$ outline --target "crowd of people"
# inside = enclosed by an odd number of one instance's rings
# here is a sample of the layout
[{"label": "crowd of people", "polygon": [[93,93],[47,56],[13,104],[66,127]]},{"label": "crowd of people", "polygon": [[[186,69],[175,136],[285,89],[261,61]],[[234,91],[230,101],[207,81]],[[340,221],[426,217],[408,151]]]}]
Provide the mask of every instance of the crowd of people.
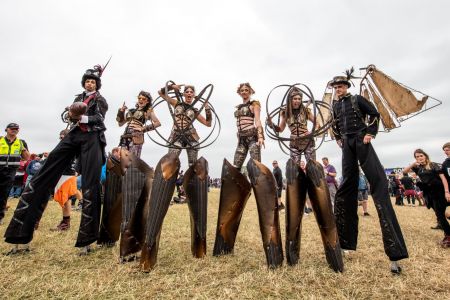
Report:
[{"label": "crowd of people", "polygon": [[[402,178],[392,173],[387,178],[381,163],[371,143],[378,131],[379,113],[363,96],[348,94],[349,78],[337,75],[330,83],[338,98],[332,110],[335,121],[332,125],[333,134],[342,152],[342,180],[338,183],[336,168],[323,156],[321,165],[316,159],[314,140],[305,138],[309,133],[307,125],[318,124],[310,109],[304,106],[302,90],[294,87],[289,91],[287,104],[279,110],[281,123],[275,125],[269,117],[266,124],[278,134],[289,129],[290,158],[286,167],[286,180],[277,161],[273,161],[273,176],[261,162],[261,150],[265,139],[261,119],[261,104],[252,98],[254,91],[249,82],[240,84],[236,92],[242,99],[235,112],[238,137],[233,164],[225,160],[221,179],[202,175],[208,163],[198,157],[200,139],[194,126],[194,120],[207,127],[211,127],[213,116],[211,106],[205,100],[199,109],[194,107],[197,100],[195,86],[171,84],[160,90],[159,95],[169,104],[173,120],[171,135],[167,140],[169,151],[155,169],[150,212],[145,217],[159,219],[145,234],[146,255],[152,262],[144,261],[144,269],[152,268],[155,263],[159,240],[160,227],[170,201],[189,204],[194,223],[192,249],[194,257],[204,257],[206,249],[206,203],[204,189],[221,188],[217,231],[213,254],[217,256],[232,253],[241,217],[252,187],[257,201],[263,243],[268,265],[273,268],[282,265],[283,257],[278,211],[286,208],[286,254],[290,265],[296,264],[299,257],[301,217],[314,211],[323,238],[327,261],[335,271],[343,271],[341,251],[356,250],[358,235],[358,203],[362,208],[362,216],[370,216],[368,209],[369,193],[372,197],[380,220],[385,251],[391,262],[391,271],[395,274],[402,273],[398,261],[409,256],[390,196],[395,196],[395,205],[404,205],[404,198],[411,207],[417,202],[434,210],[439,227],[445,232],[440,245],[450,248],[450,229],[446,209],[450,202],[449,184],[450,166],[450,143],[444,144],[443,149],[447,157],[443,164],[432,162],[427,153],[418,148],[414,153],[415,162],[404,168]],[[62,207],[62,219],[55,230],[65,231],[70,228],[71,199],[79,199],[82,204],[81,220],[76,244],[84,255],[92,251],[91,244],[98,240],[102,198],[108,188],[122,188],[124,203],[130,204],[130,211],[123,211],[120,231],[122,235],[130,229],[130,224],[139,196],[130,195],[141,180],[140,188],[146,189],[140,156],[144,142],[144,133],[163,125],[154,112],[150,92],[140,91],[135,108],[129,109],[124,105],[118,109],[117,120],[119,126],[127,125],[117,147],[107,158],[104,119],[109,106],[100,93],[102,68],[98,66],[86,71],[82,78],[83,91],[68,110],[69,129],[61,132],[59,144],[50,153],[30,154],[27,143],[18,137],[19,125],[15,123],[7,124],[5,136],[0,138],[0,224],[3,223],[8,196],[21,198],[5,234],[5,241],[15,245],[14,253],[27,248],[51,195]],[[187,152],[189,167],[188,172],[179,171],[178,157],[184,148]],[[251,158],[246,167],[249,180],[241,172],[248,153]],[[160,205],[166,197],[169,201],[166,208]],[[116,166],[120,169],[116,175],[111,173]],[[180,96],[170,96],[170,89]],[[240,197],[228,196],[236,191]],[[286,192],[285,204],[282,195],[285,188]],[[201,201],[197,207],[192,202]]]}]

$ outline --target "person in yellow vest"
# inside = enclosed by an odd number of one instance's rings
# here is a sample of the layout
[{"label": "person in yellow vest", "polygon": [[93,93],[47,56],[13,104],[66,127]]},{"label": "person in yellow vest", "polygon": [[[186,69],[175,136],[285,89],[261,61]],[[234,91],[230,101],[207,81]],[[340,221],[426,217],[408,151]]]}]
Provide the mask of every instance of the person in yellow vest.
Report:
[{"label": "person in yellow vest", "polygon": [[3,223],[8,196],[14,182],[15,175],[22,159],[27,160],[30,155],[28,151],[28,147],[25,141],[16,137],[19,131],[19,125],[15,123],[11,123],[6,126],[6,135],[0,137],[0,224]]}]

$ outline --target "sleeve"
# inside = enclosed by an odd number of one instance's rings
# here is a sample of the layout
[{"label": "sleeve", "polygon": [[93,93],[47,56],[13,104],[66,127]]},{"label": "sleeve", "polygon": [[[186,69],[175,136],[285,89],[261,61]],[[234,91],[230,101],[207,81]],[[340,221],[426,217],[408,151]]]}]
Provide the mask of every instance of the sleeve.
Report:
[{"label": "sleeve", "polygon": [[419,168],[416,166],[415,166],[411,168],[412,171],[418,175]]},{"label": "sleeve", "polygon": [[433,163],[432,161],[431,166],[431,167],[437,174],[441,174],[445,173],[443,171],[442,165],[438,163]]},{"label": "sleeve", "polygon": [[27,150],[29,150],[28,147],[27,143],[25,142],[27,141],[21,140],[23,144],[23,147]]},{"label": "sleeve", "polygon": [[330,164],[329,171],[327,172],[332,173],[337,173],[335,167],[331,165]]},{"label": "sleeve", "polygon": [[373,104],[365,98],[359,95],[357,97],[358,106],[363,114],[368,116],[367,133],[367,134],[372,135],[374,138],[378,132],[379,122],[380,115]]},{"label": "sleeve", "polygon": [[[447,159],[442,165],[442,173],[445,175],[450,176],[450,160]],[[450,182],[449,183],[450,185]]]},{"label": "sleeve", "polygon": [[338,102],[334,102],[333,105],[333,116],[334,120],[331,128],[332,130],[333,135],[334,135],[336,140],[341,140],[342,138],[338,124],[338,117],[337,113],[336,104]]},{"label": "sleeve", "polygon": [[95,110],[95,114],[93,115],[88,116],[88,120],[87,124],[89,125],[100,124],[104,122],[104,120],[106,113],[108,109],[108,105],[106,101],[103,96],[99,95],[96,99],[97,102]]}]

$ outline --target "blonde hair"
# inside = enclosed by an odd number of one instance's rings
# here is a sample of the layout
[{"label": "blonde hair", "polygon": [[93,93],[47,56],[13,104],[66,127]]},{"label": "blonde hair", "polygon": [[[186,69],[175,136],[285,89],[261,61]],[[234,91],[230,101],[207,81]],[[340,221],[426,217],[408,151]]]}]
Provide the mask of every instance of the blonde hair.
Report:
[{"label": "blonde hair", "polygon": [[254,94],[255,92],[253,88],[251,87],[250,83],[246,82],[247,83],[241,83],[237,89],[237,93],[240,94],[240,89],[245,86],[247,86],[250,90],[251,94]]}]

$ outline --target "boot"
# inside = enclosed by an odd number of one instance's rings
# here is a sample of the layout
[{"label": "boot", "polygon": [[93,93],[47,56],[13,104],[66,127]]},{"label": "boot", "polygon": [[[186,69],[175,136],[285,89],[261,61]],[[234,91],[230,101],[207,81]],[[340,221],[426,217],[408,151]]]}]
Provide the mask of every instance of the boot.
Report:
[{"label": "boot", "polygon": [[70,229],[70,217],[63,217],[62,221],[56,226],[57,227],[50,230],[52,231],[66,231]]}]

